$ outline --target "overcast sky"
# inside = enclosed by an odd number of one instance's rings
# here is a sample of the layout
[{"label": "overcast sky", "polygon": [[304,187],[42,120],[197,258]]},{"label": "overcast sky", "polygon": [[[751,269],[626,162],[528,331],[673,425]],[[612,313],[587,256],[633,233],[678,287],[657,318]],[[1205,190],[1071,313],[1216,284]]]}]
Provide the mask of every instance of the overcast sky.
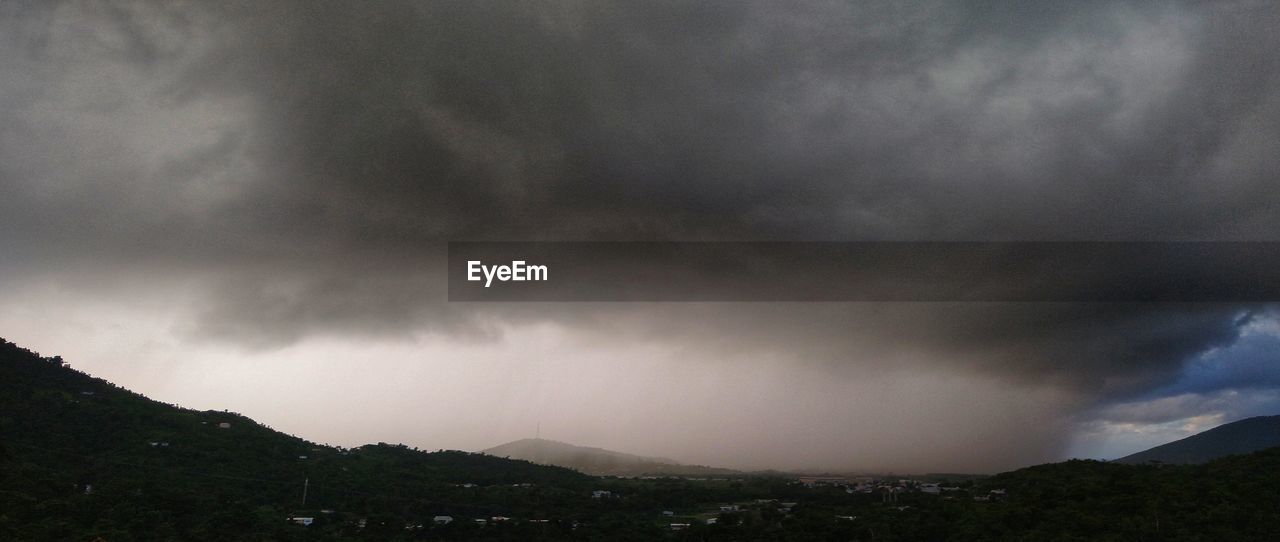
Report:
[{"label": "overcast sky", "polygon": [[1072,457],[1115,457],[1249,415],[1280,413],[1280,327],[1275,307],[1257,304],[815,303],[449,304],[445,299],[444,243],[451,240],[1185,240],[1280,241],[1280,7],[1272,2],[627,2],[470,2],[11,2],[0,4],[0,336],[152,397],[194,408],[238,411],[283,431],[328,443],[402,442],[424,448],[480,449],[540,432],[546,438],[727,467],[996,471]]}]

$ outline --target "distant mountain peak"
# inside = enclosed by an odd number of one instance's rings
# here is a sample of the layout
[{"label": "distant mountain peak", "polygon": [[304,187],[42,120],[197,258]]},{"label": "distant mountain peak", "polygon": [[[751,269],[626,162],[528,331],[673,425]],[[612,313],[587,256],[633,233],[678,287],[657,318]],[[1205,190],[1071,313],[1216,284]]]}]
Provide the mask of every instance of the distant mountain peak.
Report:
[{"label": "distant mountain peak", "polygon": [[536,463],[571,468],[589,474],[627,476],[654,475],[699,475],[730,474],[737,471],[694,465],[686,465],[671,459],[660,457],[648,457],[594,447],[582,446],[544,438],[536,437],[521,439],[487,449],[481,452],[494,456],[525,460]]},{"label": "distant mountain peak", "polygon": [[1229,455],[1245,454],[1280,445],[1280,415],[1251,417],[1222,425],[1188,437],[1114,460],[1119,463],[1136,464],[1155,462],[1174,464],[1198,464]]}]

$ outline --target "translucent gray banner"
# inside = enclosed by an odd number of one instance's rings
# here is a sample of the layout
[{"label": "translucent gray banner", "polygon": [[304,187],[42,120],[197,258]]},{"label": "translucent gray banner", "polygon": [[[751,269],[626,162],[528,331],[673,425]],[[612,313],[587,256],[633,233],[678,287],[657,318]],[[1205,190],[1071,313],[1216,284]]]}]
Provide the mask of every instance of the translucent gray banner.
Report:
[{"label": "translucent gray banner", "polygon": [[448,292],[450,302],[513,301],[571,301],[590,302],[667,301],[932,301],[1053,302],[1235,302],[1280,301],[1280,243],[1270,242],[450,242],[448,262]]}]

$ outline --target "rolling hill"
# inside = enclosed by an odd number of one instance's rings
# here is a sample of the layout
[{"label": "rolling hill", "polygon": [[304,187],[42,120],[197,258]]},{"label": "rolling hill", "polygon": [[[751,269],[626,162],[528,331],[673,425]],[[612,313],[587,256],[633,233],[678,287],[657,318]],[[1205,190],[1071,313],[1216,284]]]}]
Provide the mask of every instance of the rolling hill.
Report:
[{"label": "rolling hill", "polygon": [[1280,416],[1257,416],[1222,425],[1189,437],[1162,445],[1115,460],[1117,463],[1138,464],[1153,462],[1172,464],[1198,464],[1231,455],[1246,454],[1273,447],[1280,446]]},{"label": "rolling hill", "polygon": [[[987,477],[959,477],[943,484],[955,488],[940,496],[902,489],[888,502],[883,491],[863,492],[830,485],[807,486],[788,476],[736,476],[729,478],[597,478],[567,469],[478,453],[450,451],[426,452],[383,443],[348,449],[318,444],[276,431],[235,413],[191,410],[161,403],[69,368],[59,357],[45,357],[0,340],[0,540],[214,541],[607,540],[805,540],[1272,540],[1280,521],[1280,447],[1193,465],[1131,465],[1114,462],[1074,461],[1031,467]],[[573,459],[601,469],[710,469],[537,439],[490,449],[489,453],[528,453],[540,461]],[[1228,424],[1225,430],[1254,434],[1274,425],[1274,417]],[[286,518],[308,518],[306,527]]]},{"label": "rolling hill", "polygon": [[347,449],[322,445],[276,431],[238,414],[221,411],[196,411],[158,402],[67,367],[60,357],[44,357],[0,339],[0,540],[283,540],[307,536],[285,520],[289,516],[315,517],[317,527],[363,539],[390,540],[412,525],[439,515],[540,517],[551,505],[590,501],[591,478],[572,470],[460,451],[428,452],[382,443]]},{"label": "rolling hill", "polygon": [[639,456],[600,448],[579,446],[552,440],[536,438],[518,440],[481,451],[492,456],[524,460],[538,464],[559,466],[598,476],[707,476],[737,474],[734,470],[695,465],[682,464],[671,459]]}]

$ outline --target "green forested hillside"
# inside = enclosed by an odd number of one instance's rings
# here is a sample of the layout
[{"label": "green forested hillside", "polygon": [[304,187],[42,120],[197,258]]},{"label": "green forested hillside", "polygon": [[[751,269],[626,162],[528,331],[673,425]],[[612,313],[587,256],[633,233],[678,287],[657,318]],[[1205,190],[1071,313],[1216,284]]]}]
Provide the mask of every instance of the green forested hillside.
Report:
[{"label": "green forested hillside", "polygon": [[1280,447],[1252,454],[1228,457],[1202,465],[1185,466],[1129,465],[1095,461],[1073,461],[1043,465],[1000,474],[982,481],[982,486],[1003,488],[1009,497],[1002,507],[989,507],[984,519],[990,531],[1003,532],[1005,539],[1056,540],[1274,540],[1280,521]]},{"label": "green forested hillside", "polygon": [[[65,367],[60,358],[44,358],[4,341],[0,346],[0,540],[75,540],[93,535],[109,540],[238,539],[252,532],[273,540],[304,533],[284,521],[289,515],[310,516],[335,525],[367,520],[363,533],[375,539],[381,523],[395,524],[398,535],[409,521],[445,513],[471,517],[539,515],[589,491],[590,477],[565,469],[456,451],[427,453],[382,443],[349,450],[323,446],[268,429],[245,417],[227,412],[197,412],[159,403]],[[507,487],[502,492],[480,491],[463,485]]]}]

